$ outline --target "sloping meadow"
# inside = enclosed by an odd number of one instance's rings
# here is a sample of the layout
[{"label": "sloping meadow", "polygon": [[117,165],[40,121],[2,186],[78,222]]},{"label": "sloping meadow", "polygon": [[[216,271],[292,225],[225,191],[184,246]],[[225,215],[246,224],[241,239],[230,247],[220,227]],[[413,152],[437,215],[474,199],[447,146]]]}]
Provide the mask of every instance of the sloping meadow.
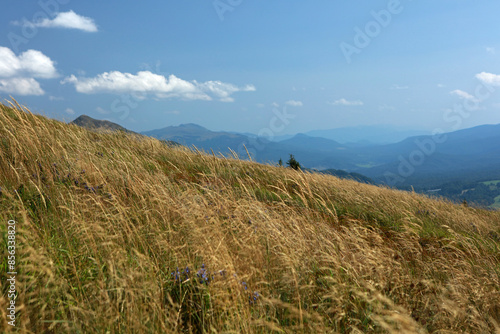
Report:
[{"label": "sloping meadow", "polygon": [[[244,333],[365,333],[403,333],[449,332],[500,333],[500,213],[460,206],[418,195],[290,169],[259,164],[230,157],[216,156],[183,147],[172,147],[158,140],[122,132],[94,132],[32,114],[15,102],[0,106],[0,227],[3,239],[0,255],[1,264],[0,332],[15,330],[26,333],[156,333],[221,332]],[[9,326],[8,221],[16,221],[16,327]]]}]

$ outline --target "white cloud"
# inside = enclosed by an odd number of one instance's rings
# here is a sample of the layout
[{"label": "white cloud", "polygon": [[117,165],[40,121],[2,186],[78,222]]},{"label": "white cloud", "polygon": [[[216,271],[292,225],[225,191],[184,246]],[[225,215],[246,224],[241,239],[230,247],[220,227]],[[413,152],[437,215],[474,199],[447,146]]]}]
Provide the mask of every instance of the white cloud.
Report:
[{"label": "white cloud", "polygon": [[49,96],[49,100],[52,101],[63,101],[64,99],[63,97],[51,96]]},{"label": "white cloud", "polygon": [[8,78],[4,79],[0,78],[0,92],[21,95],[42,95],[45,93],[36,80],[32,78]]},{"label": "white cloud", "polygon": [[486,51],[491,54],[495,55],[496,53],[496,51],[494,47],[486,47]]},{"label": "white cloud", "polygon": [[146,95],[152,95],[158,98],[179,98],[187,100],[211,100],[215,98],[223,102],[231,102],[235,100],[230,96],[235,92],[244,91],[255,91],[254,85],[248,85],[244,87],[238,87],[232,84],[215,81],[209,81],[201,83],[194,81],[190,82],[179,78],[174,75],[167,77],[153,73],[149,71],[141,71],[136,74],[124,73],[117,71],[113,71],[100,74],[93,78],[78,77],[71,75],[60,82],[63,84],[69,83],[74,85],[77,92],[88,94],[105,93],[113,93],[120,94],[127,93],[132,94],[139,98],[145,98]]},{"label": "white cloud", "polygon": [[52,19],[45,18],[39,21],[33,22],[25,21],[21,23],[17,22],[13,22],[16,24],[20,24],[24,26],[38,27],[47,28],[57,28],[76,29],[81,30],[87,32],[97,32],[98,29],[93,19],[76,14],[73,10],[70,11],[57,13],[55,17]]},{"label": "white cloud", "polygon": [[172,74],[168,78],[148,71],[141,71],[136,74],[124,73],[117,71],[113,71],[100,74],[93,78],[78,77],[71,75],[60,82],[63,84],[69,83],[74,85],[77,92],[86,94],[107,93],[113,93],[120,94],[127,93],[135,95],[136,97],[143,98],[149,94],[153,95],[158,98],[180,98],[186,100],[211,100],[215,98],[223,102],[233,102],[232,94],[238,92],[250,92],[255,91],[254,85],[248,85],[244,87],[238,87],[232,84],[216,81],[199,82],[195,81],[190,82],[179,78]]},{"label": "white cloud", "polygon": [[20,77],[20,76],[46,79],[50,78],[54,78],[58,75],[52,60],[41,52],[36,50],[29,50],[17,56],[16,56],[12,50],[6,47],[0,47],[0,77],[8,78],[9,77]]},{"label": "white cloud", "polygon": [[271,102],[271,106],[277,108],[279,107],[279,104],[277,102],[273,102],[272,104]]},{"label": "white cloud", "polygon": [[450,94],[455,95],[462,99],[467,100],[472,100],[470,101],[476,100],[476,98],[470,94],[464,91],[460,90],[457,89],[450,92]]},{"label": "white cloud", "polygon": [[17,56],[12,50],[6,47],[0,47],[0,91],[6,93],[22,95],[43,95],[44,92],[39,83],[35,78],[46,79],[54,78],[58,76],[54,63],[52,60],[41,52],[36,50],[29,50]]},{"label": "white cloud", "polygon": [[241,91],[256,91],[255,87],[252,85],[248,85],[244,87],[240,88],[234,85],[217,81],[210,81],[203,83],[197,83],[195,80],[194,83],[200,90],[208,95],[213,95],[223,102],[233,102],[234,100],[230,95],[236,92]]},{"label": "white cloud", "polygon": [[500,86],[500,75],[498,75],[490,73],[485,72],[481,72],[475,76],[477,79],[486,84],[494,86]]},{"label": "white cloud", "polygon": [[65,111],[67,114],[74,115],[75,113],[75,111],[73,109],[69,108],[68,107]]},{"label": "white cloud", "polygon": [[358,100],[354,101],[349,101],[344,98],[342,98],[333,102],[328,103],[334,105],[352,106],[361,106],[365,104],[363,102]]},{"label": "white cloud", "polygon": [[409,89],[409,86],[403,86],[395,84],[391,86],[390,89],[393,90],[404,90]]},{"label": "white cloud", "polygon": [[440,88],[444,88],[447,87],[443,84],[440,83],[436,85],[438,86],[436,87]]},{"label": "white cloud", "polygon": [[303,105],[304,104],[300,101],[292,100],[290,100],[284,103],[288,104],[287,105],[295,107],[302,107]]}]

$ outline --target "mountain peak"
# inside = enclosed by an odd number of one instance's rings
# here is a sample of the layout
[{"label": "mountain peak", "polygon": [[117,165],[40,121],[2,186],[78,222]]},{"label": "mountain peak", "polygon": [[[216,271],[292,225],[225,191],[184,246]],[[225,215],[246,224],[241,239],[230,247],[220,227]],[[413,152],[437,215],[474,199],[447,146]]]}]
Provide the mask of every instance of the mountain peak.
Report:
[{"label": "mountain peak", "polygon": [[87,115],[81,115],[71,122],[70,124],[74,124],[81,127],[94,130],[100,129],[117,131],[118,130],[128,132],[133,132],[123,127],[118,124],[105,120],[98,120],[91,117]]},{"label": "mountain peak", "polygon": [[197,124],[193,123],[184,123],[186,124],[181,124],[177,127],[181,128],[188,129],[207,130],[206,128]]},{"label": "mountain peak", "polygon": [[312,138],[312,137],[303,133],[297,133],[296,135],[291,138],[294,138],[299,139]]},{"label": "mountain peak", "polygon": [[86,121],[89,120],[93,121],[97,120],[87,115],[83,114],[81,115],[71,122],[71,123],[75,123],[74,124],[82,121]]}]

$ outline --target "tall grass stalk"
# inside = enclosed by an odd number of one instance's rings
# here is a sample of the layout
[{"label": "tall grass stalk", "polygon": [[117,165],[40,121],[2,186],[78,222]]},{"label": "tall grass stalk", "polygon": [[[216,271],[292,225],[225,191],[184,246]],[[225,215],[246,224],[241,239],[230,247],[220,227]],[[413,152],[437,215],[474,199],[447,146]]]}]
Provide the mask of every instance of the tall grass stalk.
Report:
[{"label": "tall grass stalk", "polygon": [[[3,234],[0,309],[0,331],[28,333],[335,333],[500,333],[500,213],[455,205],[450,202],[323,175],[305,173],[237,159],[236,153],[222,157],[183,147],[171,147],[158,140],[120,132],[94,132],[32,114],[28,109],[13,101],[0,107],[0,230]],[[17,222],[17,327],[7,325],[6,310],[8,305],[6,275],[7,253],[7,222],[11,218]]]}]

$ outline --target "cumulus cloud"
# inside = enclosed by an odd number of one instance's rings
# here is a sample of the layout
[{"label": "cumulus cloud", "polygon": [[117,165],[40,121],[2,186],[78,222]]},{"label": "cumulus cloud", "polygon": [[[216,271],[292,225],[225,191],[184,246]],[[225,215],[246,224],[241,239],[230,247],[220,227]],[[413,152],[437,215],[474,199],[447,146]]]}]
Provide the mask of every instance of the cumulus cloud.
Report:
[{"label": "cumulus cloud", "polygon": [[236,92],[243,91],[249,92],[250,91],[254,91],[257,89],[252,85],[248,85],[240,88],[232,84],[225,83],[218,81],[210,81],[203,83],[198,83],[194,81],[195,86],[208,95],[214,96],[223,102],[233,102],[234,100],[230,95]]},{"label": "cumulus cloud", "polygon": [[488,85],[496,86],[500,86],[500,75],[498,75],[490,73],[484,72],[478,73],[475,77],[482,82]]},{"label": "cumulus cloud", "polygon": [[39,51],[35,50],[29,50],[17,56],[12,50],[6,47],[0,47],[0,92],[22,95],[43,95],[44,92],[39,83],[35,78],[44,79],[54,78],[58,76],[54,61]]},{"label": "cumulus cloud", "polygon": [[335,105],[352,106],[361,106],[365,104],[363,102],[358,100],[352,101],[350,101],[344,98],[339,99],[329,104]]},{"label": "cumulus cloud", "polygon": [[28,76],[36,78],[44,78],[44,79],[57,77],[57,72],[55,68],[54,63],[49,57],[45,56],[42,52],[35,50],[29,50],[17,56],[16,56],[12,50],[6,47],[0,47],[0,77],[11,77]]},{"label": "cumulus cloud", "polygon": [[25,21],[20,23],[18,21],[13,23],[18,24],[25,26],[37,27],[46,28],[57,28],[76,29],[81,30],[87,32],[97,32],[98,28],[93,19],[76,14],[74,11],[70,10],[71,11],[57,13],[53,19],[45,18],[41,20],[34,22]]},{"label": "cumulus cloud", "polygon": [[450,94],[457,96],[462,99],[467,100],[476,100],[476,98],[470,94],[464,91],[458,89],[450,92]]},{"label": "cumulus cloud", "polygon": [[292,100],[290,100],[286,102],[287,105],[295,107],[302,107],[303,105],[304,104],[300,101]]},{"label": "cumulus cloud", "polygon": [[75,113],[75,111],[71,108],[67,108],[66,107],[65,112],[70,115],[74,115]]},{"label": "cumulus cloud", "polygon": [[21,95],[43,95],[44,93],[43,89],[41,88],[39,83],[35,79],[31,78],[8,78],[4,79],[0,78],[0,92]]},{"label": "cumulus cloud", "polygon": [[246,91],[255,91],[254,85],[248,85],[244,87],[238,87],[232,84],[215,81],[209,81],[201,83],[194,81],[190,82],[179,78],[173,75],[167,77],[147,71],[141,71],[136,74],[124,73],[117,71],[105,72],[92,78],[78,77],[71,75],[60,82],[63,84],[73,84],[77,92],[86,94],[107,93],[113,93],[120,94],[127,93],[132,94],[137,97],[143,98],[148,95],[152,95],[158,98],[179,98],[187,100],[207,100],[217,99],[224,102],[231,102],[235,100],[230,96],[235,92]]}]

